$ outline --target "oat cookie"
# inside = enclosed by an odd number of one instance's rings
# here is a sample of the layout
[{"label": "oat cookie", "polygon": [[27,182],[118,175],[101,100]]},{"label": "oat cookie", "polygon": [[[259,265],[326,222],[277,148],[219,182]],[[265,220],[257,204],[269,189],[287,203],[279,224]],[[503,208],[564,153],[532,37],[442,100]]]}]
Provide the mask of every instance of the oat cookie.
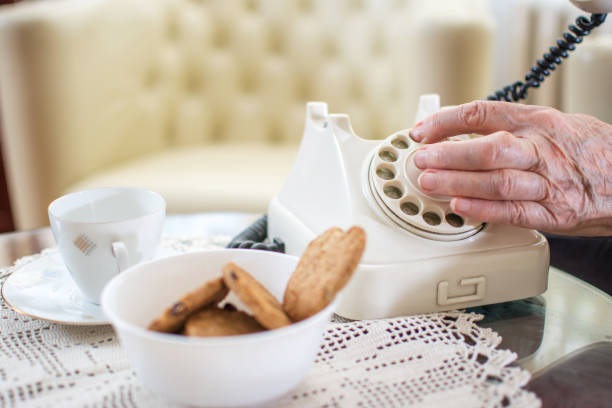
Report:
[{"label": "oat cookie", "polygon": [[189,315],[197,311],[206,307],[215,305],[225,298],[229,290],[225,284],[223,278],[219,277],[206,283],[193,291],[188,293],[166,309],[162,314],[151,322],[148,329],[160,332],[168,332],[172,333],[180,331]]},{"label": "oat cookie", "polygon": [[271,294],[245,270],[230,262],[223,267],[223,277],[226,284],[250,310],[257,321],[263,326],[268,329],[273,329],[283,327],[292,323],[283,310],[281,305],[277,299]]},{"label": "oat cookie", "polygon": [[204,337],[217,336],[225,336],[238,335],[258,332],[266,330],[253,317],[246,313],[241,311],[216,308],[206,308],[190,315],[185,324],[184,334],[190,336],[200,336]]},{"label": "oat cookie", "polygon": [[284,294],[283,308],[292,321],[300,321],[317,313],[328,305],[349,280],[357,266],[365,248],[365,231],[359,227],[352,227],[345,233],[340,228],[334,227],[327,230],[308,245],[288,283]]}]

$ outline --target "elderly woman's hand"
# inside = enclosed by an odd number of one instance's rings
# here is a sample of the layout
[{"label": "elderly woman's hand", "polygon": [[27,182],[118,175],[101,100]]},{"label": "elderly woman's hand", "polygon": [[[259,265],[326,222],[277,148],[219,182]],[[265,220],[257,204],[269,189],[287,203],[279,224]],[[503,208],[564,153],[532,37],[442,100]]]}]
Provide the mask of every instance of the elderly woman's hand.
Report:
[{"label": "elderly woman's hand", "polygon": [[[427,193],[452,196],[451,209],[458,214],[487,222],[512,224],[556,233],[582,235],[612,235],[612,126],[587,115],[565,114],[551,108],[487,101],[478,101],[467,104],[444,109],[416,125],[410,134],[414,139],[426,143],[415,155],[415,164],[425,170],[419,178],[420,187]],[[450,141],[433,144],[450,136],[468,133],[478,133],[486,136],[466,141]]]}]

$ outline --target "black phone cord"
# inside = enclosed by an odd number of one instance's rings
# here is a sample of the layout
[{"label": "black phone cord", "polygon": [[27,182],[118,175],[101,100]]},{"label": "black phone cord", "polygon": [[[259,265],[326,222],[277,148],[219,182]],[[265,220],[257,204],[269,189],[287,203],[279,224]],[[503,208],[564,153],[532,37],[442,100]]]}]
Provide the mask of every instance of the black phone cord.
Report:
[{"label": "black phone cord", "polygon": [[516,102],[527,98],[528,88],[538,88],[545,79],[563,60],[569,56],[569,51],[575,50],[577,44],[581,43],[584,37],[590,34],[591,30],[599,26],[605,21],[607,14],[592,14],[590,19],[584,16],[580,16],[575,20],[575,24],[569,25],[569,32],[564,32],[561,39],[557,39],[556,46],[549,47],[549,52],[544,53],[542,59],[538,59],[537,62],[525,76],[524,81],[517,81],[510,85],[498,90],[487,98],[489,100]]},{"label": "black phone cord", "polygon": [[285,253],[285,243],[279,238],[273,238],[271,242],[267,243],[263,242],[267,239],[267,215],[264,215],[232,239],[226,248],[255,249]]}]

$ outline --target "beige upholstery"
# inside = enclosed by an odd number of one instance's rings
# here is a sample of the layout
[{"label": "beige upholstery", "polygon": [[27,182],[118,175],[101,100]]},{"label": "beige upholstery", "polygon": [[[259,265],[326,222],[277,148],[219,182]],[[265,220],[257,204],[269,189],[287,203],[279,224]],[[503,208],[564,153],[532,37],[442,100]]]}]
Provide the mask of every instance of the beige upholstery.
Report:
[{"label": "beige upholstery", "polygon": [[162,191],[167,201],[172,204],[173,212],[192,212],[204,210],[216,210],[261,212],[267,207],[269,200],[277,191],[294,161],[297,146],[293,145],[267,146],[263,144],[247,146],[232,144],[218,144],[205,146],[172,148],[155,155],[150,155],[125,163],[105,172],[101,172],[72,186],[76,190],[103,185],[114,185],[123,186],[138,185],[156,191]]},{"label": "beige upholstery", "polygon": [[289,171],[301,135],[306,101],[325,100],[332,111],[349,113],[360,136],[378,139],[411,124],[417,93],[439,91],[445,104],[455,104],[484,96],[489,91],[492,21],[482,0],[440,2],[359,0],[60,0],[39,3],[27,2],[0,8],[0,98],[4,154],[11,201],[17,228],[30,228],[47,224],[46,208],[49,202],[67,190],[104,185],[138,185],[159,191],[167,199],[169,212],[205,210],[243,210],[262,211]]}]

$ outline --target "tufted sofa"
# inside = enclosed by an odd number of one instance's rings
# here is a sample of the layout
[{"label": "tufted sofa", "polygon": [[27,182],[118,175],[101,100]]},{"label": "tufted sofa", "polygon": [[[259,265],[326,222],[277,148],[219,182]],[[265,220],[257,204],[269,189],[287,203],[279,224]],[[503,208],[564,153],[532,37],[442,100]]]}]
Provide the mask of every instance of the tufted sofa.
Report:
[{"label": "tufted sofa", "polygon": [[167,199],[169,212],[212,210],[265,211],[268,201],[280,187],[293,162],[302,131],[306,101],[325,100],[333,111],[350,113],[356,131],[364,138],[379,138],[411,125],[418,93],[441,92],[444,104],[460,103],[484,96],[490,91],[490,53],[494,24],[484,1],[468,1],[348,0],[58,0],[46,2],[28,2],[0,8],[0,98],[4,156],[12,208],[17,229],[47,225],[46,207],[51,200],[67,191],[106,185],[137,185],[160,192]]}]

